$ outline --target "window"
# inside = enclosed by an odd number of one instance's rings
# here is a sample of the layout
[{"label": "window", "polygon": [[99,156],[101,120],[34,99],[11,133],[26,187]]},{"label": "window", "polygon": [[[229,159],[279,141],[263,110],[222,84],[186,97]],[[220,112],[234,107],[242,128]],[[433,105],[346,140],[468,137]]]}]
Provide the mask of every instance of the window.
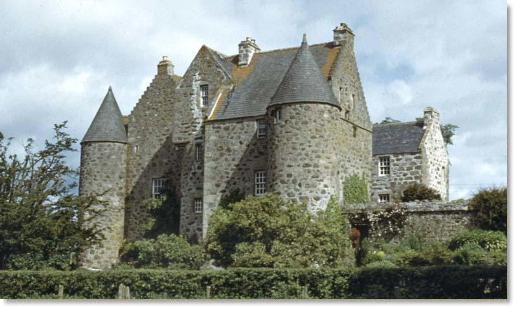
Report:
[{"label": "window", "polygon": [[347,120],[349,120],[350,115],[350,111],[349,110],[345,110],[344,114],[344,118]]},{"label": "window", "polygon": [[136,154],[137,153],[139,149],[139,145],[134,145],[133,148],[133,152]]},{"label": "window", "polygon": [[276,110],[275,109],[274,122],[275,123],[281,122],[280,121],[282,117],[281,110],[280,108]]},{"label": "window", "polygon": [[203,203],[201,198],[196,198],[194,201],[194,213],[195,213],[199,214],[203,212]]},{"label": "window", "polygon": [[267,134],[267,126],[266,121],[262,120],[257,120],[256,124],[257,126],[257,137],[260,138],[265,138]]},{"label": "window", "polygon": [[196,143],[195,146],[195,160],[199,162],[200,160],[201,162],[203,157],[203,153],[202,144],[200,143]]},{"label": "window", "polygon": [[390,158],[389,156],[379,157],[379,174],[380,176],[385,175],[389,175],[390,173]]},{"label": "window", "polygon": [[167,180],[166,178],[155,178],[153,179],[152,180],[152,197],[156,199],[165,198],[165,192],[166,188]]},{"label": "window", "polygon": [[357,137],[357,126],[353,126],[353,137]]},{"label": "window", "polygon": [[209,104],[209,91],[208,93],[209,88],[208,84],[202,84],[204,85],[200,85],[201,96],[202,100],[202,105],[203,107],[207,107]]},{"label": "window", "polygon": [[379,203],[389,203],[390,201],[390,194],[379,194],[379,198],[378,199]]},{"label": "window", "polygon": [[266,172],[264,171],[258,171],[256,172],[255,173],[255,195],[263,195],[266,191]]}]

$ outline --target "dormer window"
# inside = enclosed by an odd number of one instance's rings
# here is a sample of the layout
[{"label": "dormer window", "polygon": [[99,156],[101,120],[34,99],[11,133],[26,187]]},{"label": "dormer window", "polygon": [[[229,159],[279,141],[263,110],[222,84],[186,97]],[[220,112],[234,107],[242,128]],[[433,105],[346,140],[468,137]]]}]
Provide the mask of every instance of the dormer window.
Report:
[{"label": "dormer window", "polygon": [[274,124],[278,123],[279,122],[280,122],[282,114],[281,116],[281,109],[279,108],[274,111]]},{"label": "dormer window", "polygon": [[209,103],[209,85],[207,84],[203,84],[199,86],[201,87],[200,88],[202,104],[203,107],[208,107]]}]

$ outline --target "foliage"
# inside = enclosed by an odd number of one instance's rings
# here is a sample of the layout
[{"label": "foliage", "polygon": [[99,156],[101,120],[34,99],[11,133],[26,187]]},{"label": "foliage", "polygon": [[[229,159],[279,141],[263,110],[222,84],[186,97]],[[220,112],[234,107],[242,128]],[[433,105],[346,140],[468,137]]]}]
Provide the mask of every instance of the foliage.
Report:
[{"label": "foliage", "polygon": [[20,156],[10,149],[12,139],[5,139],[0,132],[0,269],[41,269],[46,268],[69,269],[77,267],[79,254],[82,250],[102,239],[101,229],[95,222],[105,203],[99,200],[99,196],[77,196],[75,192],[77,187],[75,180],[79,173],[65,163],[65,154],[76,150],[72,146],[78,141],[65,132],[67,122],[54,126],[54,136],[52,141],[46,140],[43,149],[35,152],[32,139],[28,140],[24,147],[24,154]]},{"label": "foliage", "polygon": [[400,122],[402,121],[398,120],[388,117],[387,117],[380,123],[383,124],[398,123],[402,123]]},{"label": "foliage", "polygon": [[259,197],[249,197],[239,202],[230,204],[228,208],[217,208],[211,217],[207,236],[206,249],[217,265],[226,267],[232,266],[293,267],[334,267],[351,265],[353,258],[351,243],[347,236],[348,224],[337,202],[332,200],[325,211],[321,211],[315,217],[308,211],[306,205],[292,202],[286,202],[276,195],[269,194]]},{"label": "foliage", "polygon": [[369,202],[368,183],[367,179],[363,177],[359,177],[358,175],[354,175],[345,179],[344,184],[344,199],[347,204],[364,203]]},{"label": "foliage", "polygon": [[414,183],[410,185],[404,190],[401,198],[402,202],[420,201],[427,200],[431,201],[432,200],[441,200],[440,194],[436,190],[429,188],[423,184]]},{"label": "foliage", "polygon": [[488,231],[475,229],[473,230],[467,230],[452,238],[449,243],[449,247],[451,250],[455,250],[467,244],[475,244],[488,251],[501,250],[507,250],[507,240],[506,236],[503,232],[495,231]]},{"label": "foliage", "polygon": [[199,269],[205,263],[206,259],[201,246],[197,245],[191,245],[182,237],[171,234],[163,234],[154,239],[136,241],[126,245],[121,256],[121,260],[125,263],[134,267],[159,268],[167,267],[172,268]]},{"label": "foliage", "polygon": [[359,212],[349,214],[349,221],[355,226],[364,226],[369,231],[369,235],[363,235],[375,239],[383,239],[388,240],[393,238],[401,233],[407,218],[407,209],[396,204],[395,205],[391,205],[386,208],[379,210]]},{"label": "foliage", "polygon": [[455,134],[456,129],[460,128],[456,125],[450,124],[443,124],[445,125],[441,125],[441,132],[446,145],[453,145],[453,141],[452,139]]},{"label": "foliage", "polygon": [[231,207],[229,206],[234,203],[238,202],[244,199],[245,198],[245,194],[238,189],[235,189],[228,194],[223,196],[220,200],[218,207],[227,209]]},{"label": "foliage", "polygon": [[172,234],[170,233],[179,234],[180,204],[173,190],[167,190],[164,194],[164,198],[160,199],[154,198],[150,198],[144,202],[144,209],[148,209],[149,215],[145,223],[140,224],[146,238],[155,238],[159,235],[164,234]]},{"label": "foliage", "polygon": [[474,224],[483,229],[502,231],[507,234],[507,188],[491,188],[481,190],[470,200],[469,207],[474,213]]},{"label": "foliage", "polygon": [[118,287],[121,283],[129,287],[131,297],[136,299],[157,298],[210,298],[229,299],[252,298],[319,298],[323,299],[366,298],[460,298],[468,299],[493,298],[507,298],[507,268],[499,266],[453,266],[382,268],[370,267],[356,270],[346,269],[259,269],[252,268],[242,269],[230,269],[221,271],[163,270],[140,269],[136,270],[117,270],[98,272],[82,271],[0,271],[0,298],[57,298],[59,285],[63,285],[65,298],[112,299],[117,297]]}]

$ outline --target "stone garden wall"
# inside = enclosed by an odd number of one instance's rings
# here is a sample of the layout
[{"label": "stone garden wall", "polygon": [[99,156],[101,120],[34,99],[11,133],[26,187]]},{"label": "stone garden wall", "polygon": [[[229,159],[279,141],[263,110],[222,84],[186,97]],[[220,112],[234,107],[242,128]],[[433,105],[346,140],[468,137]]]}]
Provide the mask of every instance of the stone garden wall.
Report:
[{"label": "stone garden wall", "polygon": [[471,219],[473,214],[468,208],[468,201],[461,200],[452,202],[432,201],[412,202],[387,205],[382,206],[376,203],[356,205],[351,205],[348,213],[367,212],[373,212],[383,210],[390,206],[401,207],[406,210],[407,217],[402,230],[401,236],[410,235],[416,235],[427,241],[447,241],[464,229],[471,226]]}]

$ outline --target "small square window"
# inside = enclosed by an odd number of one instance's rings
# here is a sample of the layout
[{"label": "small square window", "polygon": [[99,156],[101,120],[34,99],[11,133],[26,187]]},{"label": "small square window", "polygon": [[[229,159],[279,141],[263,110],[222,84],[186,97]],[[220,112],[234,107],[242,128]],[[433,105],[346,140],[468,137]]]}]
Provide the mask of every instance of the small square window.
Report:
[{"label": "small square window", "polygon": [[202,105],[203,107],[207,107],[209,104],[209,88],[208,84],[202,84],[204,85],[200,85],[200,89],[202,101]]},{"label": "small square window", "polygon": [[153,198],[158,199],[165,198],[166,192],[167,179],[165,178],[153,178],[152,181],[152,194]]},{"label": "small square window", "polygon": [[257,126],[257,137],[260,138],[265,138],[267,135],[267,125],[265,120],[257,120],[256,124]]},{"label": "small square window", "polygon": [[266,193],[266,172],[264,171],[256,171],[255,174],[255,195],[262,195]]},{"label": "small square window", "polygon": [[196,143],[195,146],[195,160],[199,162],[202,161],[203,155],[203,145],[200,143]]},{"label": "small square window", "polygon": [[379,203],[389,203],[390,201],[390,194],[379,194],[379,200],[378,198]]},{"label": "small square window", "polygon": [[194,213],[195,213],[199,214],[203,212],[203,202],[201,198],[196,198],[194,201]]},{"label": "small square window", "polygon": [[390,158],[389,156],[379,157],[379,174],[380,176],[389,175],[390,173]]}]

